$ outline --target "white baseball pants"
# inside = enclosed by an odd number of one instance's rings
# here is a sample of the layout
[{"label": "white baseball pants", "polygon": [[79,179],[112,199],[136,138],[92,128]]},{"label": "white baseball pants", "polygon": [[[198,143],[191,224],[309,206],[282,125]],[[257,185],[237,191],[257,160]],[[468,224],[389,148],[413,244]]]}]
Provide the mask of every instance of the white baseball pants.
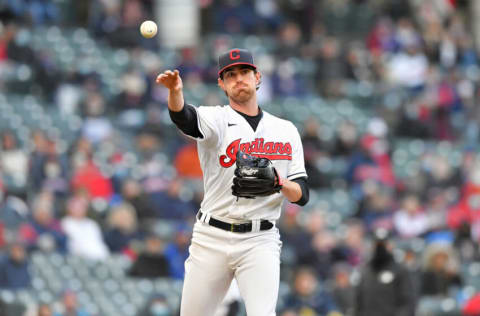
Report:
[{"label": "white baseball pants", "polygon": [[233,302],[238,301],[238,302],[242,301],[241,295],[239,290],[238,285],[235,279],[233,279],[227,292],[226,295],[223,300],[219,305],[216,310],[214,315],[212,316],[227,316],[229,312],[230,306]]},{"label": "white baseball pants", "polygon": [[275,316],[275,310],[278,296],[281,243],[279,233],[276,227],[266,231],[239,233],[225,231],[198,221],[194,226],[191,245],[189,249],[190,254],[185,263],[185,277],[181,305],[180,316],[207,316],[214,315],[215,311],[225,295],[234,277],[237,281],[241,295],[245,303],[247,316]]}]

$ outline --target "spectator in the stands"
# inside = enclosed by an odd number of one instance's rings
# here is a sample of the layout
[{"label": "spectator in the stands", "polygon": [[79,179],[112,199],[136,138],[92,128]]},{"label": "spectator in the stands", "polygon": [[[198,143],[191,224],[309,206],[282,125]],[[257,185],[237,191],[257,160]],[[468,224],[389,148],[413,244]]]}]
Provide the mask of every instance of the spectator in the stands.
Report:
[{"label": "spectator in the stands", "polygon": [[299,258],[311,252],[311,235],[300,225],[299,220],[301,209],[298,205],[287,203],[289,204],[285,204],[285,208],[284,213],[279,222],[279,225],[282,232],[281,238],[284,245],[286,251],[290,250],[294,254],[291,259],[296,263]]},{"label": "spectator in the stands", "polygon": [[47,144],[47,151],[42,164],[43,177],[41,185],[42,189],[51,192],[55,194],[55,196],[61,199],[65,198],[66,194],[67,194],[69,189],[68,176],[68,167],[66,159],[58,153],[57,144],[54,140],[49,140]]},{"label": "spectator in the stands", "polygon": [[271,77],[272,81],[273,94],[278,96],[291,97],[300,97],[306,94],[306,85],[303,78],[300,74],[298,70],[291,59],[287,59],[279,62],[278,66],[275,70]]},{"label": "spectator in the stands", "polygon": [[177,279],[184,279],[184,264],[186,259],[188,258],[189,252],[188,248],[190,243],[191,233],[191,229],[188,225],[184,224],[179,224],[176,229],[176,231],[172,242],[168,243],[164,252],[169,264],[170,277]]},{"label": "spectator in the stands", "polygon": [[35,130],[32,134],[31,138],[34,145],[34,151],[30,154],[29,169],[29,179],[33,188],[36,190],[45,190],[53,192],[58,196],[62,198],[68,189],[68,184],[67,180],[68,172],[68,164],[65,158],[58,153],[58,146],[57,142],[47,138],[44,131],[40,130]]},{"label": "spectator in the stands", "polygon": [[150,278],[161,277],[167,277],[170,275],[169,268],[169,263],[164,255],[165,245],[162,239],[154,234],[150,234],[144,239],[143,248],[127,274],[131,275],[129,276],[138,277]]},{"label": "spectator in the stands", "polygon": [[127,117],[129,116],[133,117],[133,114],[141,110],[145,105],[147,101],[143,98],[147,88],[147,84],[143,73],[135,69],[131,69],[126,72],[123,75],[120,79],[122,90],[118,97],[118,102],[116,102],[116,108],[123,112],[122,115]]},{"label": "spectator in the stands", "polygon": [[359,133],[356,126],[352,122],[346,121],[342,121],[338,126],[336,132],[336,137],[334,142],[334,146],[332,151],[332,155],[340,157],[347,157],[352,155],[357,150]]},{"label": "spectator in the stands", "polygon": [[395,201],[393,192],[388,188],[383,187],[378,183],[374,181],[366,181],[362,188],[365,194],[359,203],[356,216],[363,220],[367,231],[373,231],[378,228],[383,228],[392,231],[393,229],[393,209]]},{"label": "spectator in the stands", "polygon": [[16,2],[15,0],[16,4],[11,6],[12,8],[16,9],[15,13],[21,16],[27,14],[29,18],[33,24],[41,25],[51,23],[57,23],[60,18],[60,12],[59,7],[57,2],[51,1],[43,1],[39,0],[29,1],[21,0]]},{"label": "spectator in the stands", "polygon": [[32,151],[29,156],[30,157],[29,166],[29,176],[31,183],[32,187],[36,190],[41,190],[43,182],[45,176],[44,173],[45,172],[44,165],[48,150],[48,140],[46,135],[44,131],[40,130],[34,130],[31,135],[31,140],[34,146]]},{"label": "spectator in the stands", "polygon": [[91,142],[87,139],[83,137],[79,137],[72,143],[69,149],[69,160],[70,158],[69,165],[74,167],[83,163],[93,155],[93,147]]},{"label": "spectator in the stands", "polygon": [[171,180],[168,188],[164,191],[150,193],[150,197],[155,208],[156,216],[163,219],[185,219],[194,217],[197,210],[197,208],[193,201],[185,200],[187,201],[181,199],[181,191],[183,187],[184,180],[178,178]]},{"label": "spectator in the stands", "polygon": [[73,192],[79,189],[86,189],[91,199],[98,198],[109,199],[113,193],[113,187],[110,179],[103,174],[93,159],[93,153],[91,143],[84,138],[78,139],[78,141],[72,153],[71,159],[72,159],[71,163],[73,168],[71,182]]},{"label": "spectator in the stands", "polygon": [[458,82],[458,77],[455,71],[451,71],[450,74],[444,76],[437,84],[436,91],[437,89],[437,95],[431,111],[431,121],[433,129],[433,135],[436,139],[440,140],[453,141],[455,137],[451,118],[451,114],[462,110],[463,106],[457,87]]},{"label": "spectator in the stands", "polygon": [[65,252],[66,250],[67,237],[62,228],[59,221],[55,218],[54,203],[54,199],[51,193],[47,192],[40,192],[34,199],[32,205],[32,217],[29,222],[21,225],[20,230],[20,236],[27,244],[29,250],[34,250],[38,249],[48,251],[54,251]]},{"label": "spectator in the stands", "polygon": [[53,316],[53,312],[51,306],[45,303],[43,303],[39,305],[37,309],[37,315],[35,316]]},{"label": "spectator in the stands", "polygon": [[74,171],[72,178],[72,186],[73,190],[84,189],[88,190],[89,194],[92,198],[92,199],[98,197],[107,199],[111,197],[112,193],[112,185],[110,179],[104,176],[97,165],[96,165],[92,159],[86,159],[75,166]]},{"label": "spectator in the stands", "polygon": [[79,306],[78,302],[77,295],[76,293],[70,290],[65,290],[62,296],[62,304],[60,305],[61,309],[60,313],[56,313],[55,316],[91,316],[91,314],[89,313],[80,306]]},{"label": "spectator in the stands", "polygon": [[74,196],[69,199],[66,206],[67,215],[61,220],[62,227],[68,237],[68,250],[70,254],[84,257],[93,260],[102,260],[107,258],[109,254],[108,248],[103,239],[101,228],[97,222],[87,217],[89,202],[85,194],[81,192],[77,192]]},{"label": "spectator in the stands", "polygon": [[122,197],[127,203],[131,204],[135,211],[138,219],[140,223],[147,221],[155,217],[153,207],[149,198],[145,193],[141,184],[137,181],[133,179],[125,179],[122,183],[121,191]]},{"label": "spectator in the stands", "polygon": [[429,121],[429,104],[426,104],[421,97],[415,97],[402,104],[402,108],[398,115],[395,133],[396,137],[405,137],[414,138],[429,139],[433,137],[433,133],[431,125]]},{"label": "spectator in the stands", "polygon": [[345,55],[345,61],[347,69],[346,72],[346,78],[352,80],[359,81],[372,79],[372,72],[370,68],[370,63],[369,56],[362,42],[357,41],[353,41],[349,46]]},{"label": "spectator in the stands", "polygon": [[353,311],[354,305],[355,292],[351,280],[351,276],[352,268],[347,264],[343,263],[339,263],[334,266],[333,271],[333,282],[332,294],[338,308],[340,312],[344,315],[351,315]]},{"label": "spectator in the stands", "polygon": [[394,246],[390,239],[387,230],[379,229],[374,232],[374,243],[372,256],[361,272],[360,281],[355,290],[355,303],[353,311],[355,316],[371,316],[398,315],[413,316],[415,309],[414,287],[409,272],[403,265],[396,262],[393,257],[393,252]]},{"label": "spectator in the stands", "polygon": [[458,264],[455,249],[448,244],[440,243],[432,243],[424,250],[423,269],[421,279],[420,291],[422,295],[433,296],[442,296],[447,297],[449,294],[449,290],[456,286],[459,287],[463,284],[458,269]]},{"label": "spectator in the stands", "polygon": [[169,179],[165,176],[169,166],[166,155],[164,160],[160,159],[155,155],[160,149],[158,137],[151,134],[144,133],[137,137],[137,149],[140,161],[138,165],[144,170],[144,177],[142,184],[146,195],[151,202],[153,213],[158,216],[157,212],[158,204],[155,203],[154,196],[165,190],[169,187]]},{"label": "spectator in the stands", "polygon": [[338,38],[333,36],[328,36],[322,41],[318,58],[316,60],[319,71],[316,74],[316,80],[318,83],[318,89],[321,94],[333,98],[338,97],[341,93],[342,82],[346,76],[347,72],[347,65],[343,56],[342,45]]},{"label": "spectator in the stands", "polygon": [[8,247],[8,253],[0,259],[0,288],[13,290],[24,289],[28,288],[31,284],[31,277],[29,269],[29,260],[25,246],[22,242],[14,241]]},{"label": "spectator in the stands", "polygon": [[1,168],[6,187],[13,191],[23,191],[27,185],[28,173],[28,157],[26,152],[20,148],[15,135],[10,131],[4,131],[1,136],[0,161],[0,170]]},{"label": "spectator in the stands", "polygon": [[97,144],[107,139],[112,136],[113,130],[112,125],[109,119],[105,115],[105,99],[100,93],[96,92],[91,92],[87,94],[85,102],[85,118],[83,126],[83,136],[87,139],[93,144]]},{"label": "spectator in the stands", "polygon": [[395,177],[393,171],[389,154],[389,145],[387,141],[384,137],[379,137],[373,134],[365,134],[360,141],[361,145],[361,150],[355,154],[350,158],[349,164],[346,175],[346,180],[355,187],[360,185],[367,180],[375,180],[383,185],[391,187],[395,184]]},{"label": "spectator in the stands", "polygon": [[292,292],[285,299],[285,305],[287,310],[293,311],[301,315],[333,315],[338,314],[338,309],[330,293],[328,293],[324,287],[324,284],[318,280],[315,274],[310,268],[300,267],[296,272],[292,284]]},{"label": "spectator in the stands", "polygon": [[[328,226],[327,222],[328,212],[322,208],[324,207],[319,205],[313,209],[308,213],[307,220],[303,222],[300,228],[301,229],[311,236],[323,231],[327,230],[327,226]],[[297,220],[301,220],[302,213],[301,212],[302,208],[297,205],[293,204],[287,204],[286,210],[293,208],[296,210]]]},{"label": "spectator in the stands", "polygon": [[173,315],[173,312],[168,304],[166,297],[162,294],[153,294],[148,300],[144,308],[141,309],[137,314],[137,316],[166,316]]},{"label": "spectator in the stands", "polygon": [[338,256],[341,258],[346,258],[345,262],[346,261],[352,266],[358,266],[365,261],[366,252],[365,239],[366,231],[365,227],[361,221],[354,219],[346,219],[344,223],[345,225],[345,232],[341,241],[340,246],[342,256]]},{"label": "spectator in the stands", "polygon": [[427,71],[429,66],[429,62],[422,50],[421,41],[412,26],[412,21],[405,19],[403,19],[398,22],[398,27],[404,30],[403,34],[399,32],[397,34],[405,35],[403,37],[396,39],[401,41],[401,49],[398,53],[394,54],[387,64],[387,79],[393,84],[402,87],[407,88],[410,93],[417,93],[423,89],[427,78]]},{"label": "spectator in the stands", "polygon": [[317,120],[318,119],[310,118],[303,123],[305,128],[302,137],[302,141],[304,152],[305,166],[307,173],[309,176],[309,187],[316,188],[325,187],[330,183],[328,174],[321,171],[318,166],[322,160],[329,160],[330,153],[329,155],[327,144],[320,138],[321,127]]},{"label": "spectator in the stands", "polygon": [[0,220],[10,229],[18,229],[19,226],[29,220],[30,212],[29,207],[23,198],[14,194],[4,191],[5,189],[0,180]]},{"label": "spectator in the stands", "polygon": [[192,84],[196,84],[200,80],[203,70],[202,63],[199,62],[199,51],[194,47],[187,47],[189,48],[184,48],[180,50],[181,58],[181,62],[177,68],[182,74],[182,78],[185,78],[184,81],[187,85]]},{"label": "spectator in the stands", "polygon": [[96,37],[105,38],[110,41],[112,41],[112,37],[118,32],[122,22],[121,14],[122,8],[121,4],[116,2],[102,2],[94,2],[92,5],[90,13],[91,13],[91,17],[89,22],[89,26],[92,32]]},{"label": "spectator in the stands", "polygon": [[141,241],[144,237],[143,232],[139,230],[135,211],[130,204],[123,202],[111,208],[107,216],[106,223],[107,223],[104,234],[104,240],[112,253],[117,253],[127,251],[133,247],[134,248],[133,243]]},{"label": "spectator in the stands", "polygon": [[426,213],[428,220],[429,232],[447,230],[447,219],[449,198],[447,196],[447,190],[436,189],[429,190],[427,198],[428,200],[426,208]]},{"label": "spectator in the stands", "polygon": [[283,59],[293,56],[296,56],[297,51],[299,45],[301,45],[302,38],[302,34],[298,24],[292,21],[289,21],[282,26],[277,34],[278,40],[278,46],[276,54],[279,57]]},{"label": "spectator in the stands", "polygon": [[426,186],[429,190],[434,189],[449,189],[449,188],[461,186],[462,180],[459,172],[452,165],[447,158],[439,154],[431,154],[427,153],[422,158],[422,162],[424,162],[424,170],[426,181]]},{"label": "spectator in the stands", "polygon": [[[312,250],[300,257],[298,263],[302,265],[307,266],[314,270],[317,276],[324,280],[325,280],[331,277],[331,269],[339,254],[337,246],[338,246],[338,241],[336,237],[332,232],[325,230],[315,234],[310,241]],[[343,260],[346,258],[339,258]]]},{"label": "spectator in the stands", "polygon": [[457,202],[449,208],[447,219],[447,223],[449,228],[454,231],[458,231],[465,225],[469,226],[471,231],[471,238],[475,241],[479,241],[480,239],[480,168],[478,164],[472,166],[465,182],[462,188],[461,196]]},{"label": "spectator in the stands", "polygon": [[382,55],[386,52],[393,52],[398,49],[398,44],[395,39],[395,28],[392,20],[388,17],[380,17],[367,37],[367,47],[369,50],[371,55],[376,56]]},{"label": "spectator in the stands", "polygon": [[393,219],[394,225],[396,230],[400,236],[406,238],[419,237],[427,231],[429,227],[428,218],[421,205],[418,196],[414,194],[409,194],[403,198],[402,204],[400,209],[395,212]]},{"label": "spectator in the stands", "polygon": [[196,179],[200,179],[202,176],[202,172],[199,161],[198,156],[197,147],[196,143],[190,140],[187,140],[187,143],[180,148],[176,155],[174,159],[174,165],[177,171],[178,176],[186,178]]}]

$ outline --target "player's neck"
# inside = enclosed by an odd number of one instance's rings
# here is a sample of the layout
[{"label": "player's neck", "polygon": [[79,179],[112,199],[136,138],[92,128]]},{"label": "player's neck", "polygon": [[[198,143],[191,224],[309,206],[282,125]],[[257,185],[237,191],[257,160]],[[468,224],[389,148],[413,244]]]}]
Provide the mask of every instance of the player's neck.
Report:
[{"label": "player's neck", "polygon": [[237,111],[245,114],[249,116],[254,116],[258,115],[259,111],[259,108],[255,98],[254,97],[252,98],[246,102],[242,103],[235,102],[234,100],[230,99],[230,105],[233,109]]}]

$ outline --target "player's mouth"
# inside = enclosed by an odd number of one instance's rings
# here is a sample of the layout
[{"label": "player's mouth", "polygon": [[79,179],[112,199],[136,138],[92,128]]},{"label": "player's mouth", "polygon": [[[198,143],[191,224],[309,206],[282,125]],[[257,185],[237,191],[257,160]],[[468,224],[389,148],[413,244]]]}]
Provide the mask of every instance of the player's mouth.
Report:
[{"label": "player's mouth", "polygon": [[237,86],[233,89],[236,90],[238,93],[243,92],[248,92],[248,86],[244,85],[240,85],[238,86]]},{"label": "player's mouth", "polygon": [[236,89],[236,94],[238,95],[243,93],[245,94],[249,94],[249,92],[247,88],[246,87],[244,88],[240,88]]}]

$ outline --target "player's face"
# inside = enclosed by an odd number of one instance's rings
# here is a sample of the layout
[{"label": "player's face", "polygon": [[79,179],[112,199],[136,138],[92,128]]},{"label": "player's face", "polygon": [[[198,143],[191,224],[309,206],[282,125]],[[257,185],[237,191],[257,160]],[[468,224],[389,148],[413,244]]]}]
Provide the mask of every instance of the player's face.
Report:
[{"label": "player's face", "polygon": [[219,78],[219,84],[221,88],[225,91],[229,98],[233,100],[238,103],[244,103],[251,99],[256,92],[256,87],[260,80],[260,74],[254,72],[254,70],[248,67],[242,66],[235,66],[226,70],[223,74],[223,80]]}]

